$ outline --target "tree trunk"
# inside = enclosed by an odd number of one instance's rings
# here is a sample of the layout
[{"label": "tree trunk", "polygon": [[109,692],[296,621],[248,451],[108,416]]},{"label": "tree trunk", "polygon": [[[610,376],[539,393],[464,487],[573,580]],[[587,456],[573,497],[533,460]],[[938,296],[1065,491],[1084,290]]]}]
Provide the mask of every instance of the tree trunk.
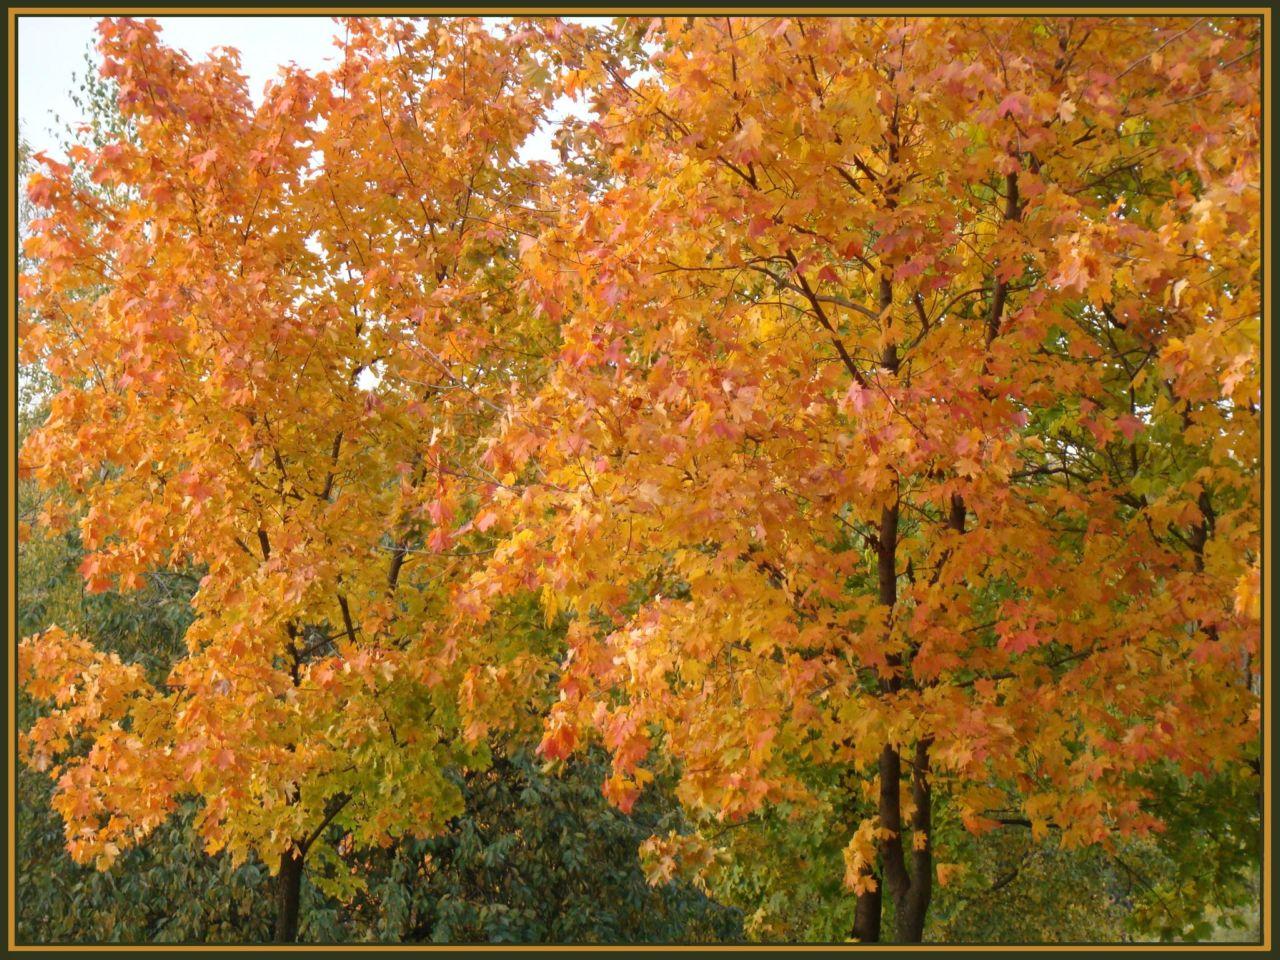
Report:
[{"label": "tree trunk", "polygon": [[928,780],[929,740],[923,739],[916,743],[912,763],[912,798],[915,808],[911,818],[912,848],[910,856],[911,870],[907,871],[907,856],[904,846],[901,800],[902,759],[898,750],[890,745],[885,747],[880,759],[879,819],[881,827],[891,832],[878,844],[886,888],[894,903],[896,922],[895,941],[906,943],[921,943],[932,891],[933,869],[931,846],[931,790]]},{"label": "tree trunk", "polygon": [[882,895],[877,876],[877,888],[873,891],[858,895],[852,935],[858,941],[864,943],[878,942],[880,938]]},{"label": "tree trunk", "polygon": [[928,779],[930,741],[922,739],[916,743],[912,781],[912,797],[915,808],[912,818],[913,838],[912,865],[910,881],[903,898],[895,904],[897,908],[897,938],[899,942],[917,943],[922,941],[925,922],[931,898],[933,878],[931,804],[931,789]]},{"label": "tree trunk", "polygon": [[299,923],[299,903],[304,864],[303,856],[292,851],[287,851],[281,855],[279,871],[277,877],[277,911],[274,935],[275,943],[296,943]]},{"label": "tree trunk", "polygon": [[[898,928],[902,931],[902,903],[910,888],[902,848],[899,787],[901,771],[900,756],[892,744],[886,744],[880,758],[880,776],[879,819],[881,827],[892,831],[892,836],[878,842],[881,869],[876,892],[859,896],[855,913],[855,936],[864,942],[879,941],[883,892],[886,886],[898,912]],[[890,638],[897,599],[897,551],[901,489],[894,481],[894,503],[882,508],[876,539],[878,602],[888,610],[885,640]],[[886,143],[891,172],[898,160],[900,149],[898,104],[895,97]],[[887,316],[893,307],[893,287],[891,275],[881,266],[878,296],[881,317]],[[880,683],[882,693],[896,693],[901,687],[904,678],[898,673],[903,659],[895,653],[886,657],[891,676]],[[896,344],[891,340],[885,343],[880,360],[880,369],[893,378],[898,375],[900,360]],[[900,186],[891,173],[881,187],[889,211],[896,208]]]}]

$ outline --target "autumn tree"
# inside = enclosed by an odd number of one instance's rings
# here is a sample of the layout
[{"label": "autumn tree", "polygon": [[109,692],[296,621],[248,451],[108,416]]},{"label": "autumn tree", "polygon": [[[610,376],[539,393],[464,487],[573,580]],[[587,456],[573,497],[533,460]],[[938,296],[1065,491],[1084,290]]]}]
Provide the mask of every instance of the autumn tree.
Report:
[{"label": "autumn tree", "polygon": [[[557,364],[538,393],[509,411],[486,463],[521,491],[503,491],[503,542],[459,601],[464,614],[483,621],[497,596],[538,588],[550,615],[568,612],[570,646],[541,750],[559,758],[597,734],[614,756],[606,793],[626,809],[662,763],[679,772],[678,796],[713,831],[812,796],[803,769],[828,769],[844,784],[845,883],[858,902],[848,937],[921,940],[935,881],[953,868],[937,861],[934,812],[946,805],[972,834],[1021,829],[1070,849],[1156,835],[1166,824],[1154,803],[1161,778],[1254,777],[1257,757],[1260,532],[1259,20],[1245,17],[1052,17],[673,18],[618,25],[629,40],[570,47],[584,64],[566,82],[591,97],[600,184],[555,187],[564,214],[524,254],[526,298],[561,324]],[[674,837],[648,851],[660,863],[689,845]]]},{"label": "autumn tree", "polygon": [[182,657],[155,683],[135,664],[55,625],[21,642],[18,672],[25,691],[48,706],[21,736],[22,757],[57,780],[54,799],[73,858],[105,867],[191,800],[206,849],[262,858],[278,876],[275,937],[295,939],[304,859],[326,892],[348,896],[362,881],[339,861],[334,839],[357,849],[437,832],[462,809],[458,771],[488,764],[487,733],[520,723],[550,661],[499,618],[459,642],[447,612],[450,587],[483,557],[493,479],[470,453],[518,383],[534,379],[544,322],[520,309],[512,290],[527,201],[546,167],[516,157],[549,105],[557,58],[527,26],[456,18],[416,21],[352,18],[339,22],[335,68],[319,75],[286,69],[255,105],[230,49],[199,63],[161,44],[154,21],[106,20],[100,26],[103,75],[115,84],[129,136],[74,147],[66,164],[44,157],[26,189],[38,212],[25,250],[32,264],[21,280],[23,357],[54,377],[49,418],[23,444],[20,469],[50,491],[35,536],[51,536],[75,523],[87,554],[79,569],[90,591],[137,591],[156,570],[198,571]]}]

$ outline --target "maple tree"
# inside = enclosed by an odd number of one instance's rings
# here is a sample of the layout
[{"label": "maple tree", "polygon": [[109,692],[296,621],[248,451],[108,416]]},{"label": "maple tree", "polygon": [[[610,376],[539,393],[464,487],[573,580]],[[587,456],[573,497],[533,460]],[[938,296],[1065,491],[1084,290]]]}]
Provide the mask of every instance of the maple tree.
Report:
[{"label": "maple tree", "polygon": [[[198,577],[183,655],[158,675],[56,625],[20,643],[19,680],[45,707],[20,738],[24,759],[51,773],[71,855],[104,868],[189,802],[207,850],[263,859],[278,876],[277,938],[294,939],[304,862],[325,891],[351,900],[364,881],[351,852],[445,831],[465,805],[461,779],[531,732],[550,770],[597,736],[612,756],[604,794],[628,813],[654,778],[668,777],[698,833],[658,831],[641,850],[655,881],[686,873],[708,882],[745,858],[794,840],[837,858],[848,938],[921,940],[937,886],[958,884],[980,849],[955,837],[1025,830],[1033,843],[1114,851],[1171,829],[1170,783],[1247,785],[1258,773],[1261,415],[1259,20],[1245,17],[621,18],[605,29],[541,20],[343,18],[332,71],[286,70],[255,107],[230,50],[199,63],[161,45],[153,21],[104,20],[101,50],[129,135],[77,147],[29,180],[34,219],[22,287],[22,355],[54,378],[49,419],[23,443],[22,474],[47,488],[33,537],[79,526],[88,590],[140,590],[157,569]],[[518,153],[561,92],[588,100],[594,116],[561,124],[559,171]],[[808,826],[779,840],[776,817]]]},{"label": "maple tree", "polygon": [[430,835],[461,809],[453,769],[487,763],[486,731],[516,722],[550,661],[510,638],[502,621],[458,644],[445,611],[449,585],[483,555],[488,479],[468,454],[516,379],[528,380],[539,359],[539,324],[521,314],[509,290],[525,201],[546,165],[522,163],[515,154],[550,104],[550,60],[520,23],[488,30],[477,19],[389,20],[342,20],[335,68],[316,75],[286,69],[255,107],[231,50],[197,63],[160,43],[154,21],[103,20],[99,50],[132,137],[71,149],[67,165],[46,157],[26,188],[37,212],[25,250],[34,265],[22,278],[24,360],[44,365],[56,382],[48,419],[23,445],[22,470],[52,490],[38,525],[45,536],[77,521],[87,555],[80,569],[90,591],[139,589],[152,569],[192,570],[199,579],[183,655],[160,681],[57,626],[21,642],[18,668],[25,691],[52,706],[21,735],[23,757],[58,778],[54,799],[73,858],[104,867],[168,818],[184,796],[200,801],[195,826],[209,850],[258,856],[280,874],[277,938],[294,939],[304,857],[327,891],[351,890],[361,879],[338,865],[329,825],[356,846],[384,844],[399,834]]},{"label": "maple tree", "polygon": [[[510,534],[462,602],[480,618],[487,599],[536,581],[550,613],[569,611],[569,652],[541,750],[564,757],[595,729],[615,757],[606,793],[626,808],[662,761],[679,770],[681,800],[710,821],[740,822],[767,805],[804,803],[801,762],[839,770],[847,777],[846,885],[858,898],[850,936],[878,940],[886,889],[898,940],[920,940],[934,886],[956,870],[935,860],[933,810],[945,801],[975,834],[1007,826],[1078,847],[1159,832],[1150,777],[1168,766],[1190,777],[1247,769],[1259,735],[1259,22],[1251,18],[670,18],[651,22],[644,37],[588,49],[567,84],[590,92],[598,117],[580,138],[607,172],[599,184],[561,186],[565,214],[525,254],[527,296],[562,322],[559,362],[541,390],[512,415],[488,458],[497,473],[536,469],[544,481],[510,502]],[[661,877],[690,843],[673,838],[650,847]]]}]

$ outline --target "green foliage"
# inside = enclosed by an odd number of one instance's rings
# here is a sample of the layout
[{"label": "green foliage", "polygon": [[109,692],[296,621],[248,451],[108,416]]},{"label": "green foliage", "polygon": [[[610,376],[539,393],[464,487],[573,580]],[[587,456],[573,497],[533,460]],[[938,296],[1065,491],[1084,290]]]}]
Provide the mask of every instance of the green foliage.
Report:
[{"label": "green foliage", "polygon": [[[1151,808],[1166,824],[1165,831],[1106,848],[1063,849],[1055,831],[1037,841],[1018,819],[982,836],[973,836],[961,825],[958,812],[944,797],[935,809],[935,848],[948,882],[935,884],[925,941],[943,943],[1036,943],[1182,941],[1257,941],[1259,928],[1260,794],[1256,770],[1248,765],[1207,778],[1188,778],[1171,771],[1151,779]],[[737,827],[707,834],[729,854],[729,863],[712,875],[712,895],[743,910],[746,935],[752,940],[842,942],[851,936],[856,899],[841,883],[841,852],[860,816],[843,784],[811,781],[818,803],[798,810],[782,805]],[[892,928],[892,902],[886,901],[882,924]],[[966,863],[965,869],[950,870],[951,863]]]},{"label": "green foliage", "polygon": [[61,820],[48,806],[51,783],[46,776],[24,768],[19,773],[17,934],[19,942],[46,944],[116,942],[126,943],[235,942],[268,940],[273,913],[269,899],[264,899],[266,871],[260,864],[246,863],[235,869],[226,857],[209,857],[197,848],[190,825],[191,810],[164,823],[150,843],[128,851],[109,872],[75,864],[63,849]]},{"label": "green foliage", "polygon": [[1170,772],[1152,779],[1153,805],[1168,827],[1163,833],[1135,846],[1125,859],[1134,865],[1126,870],[1131,881],[1132,925],[1141,934],[1159,940],[1202,940],[1257,939],[1259,922],[1262,794],[1257,768],[1246,764],[1211,777],[1190,779]]},{"label": "green foliage", "polygon": [[311,903],[305,913],[302,935],[308,940],[373,939],[393,942],[506,943],[715,942],[742,938],[739,912],[714,903],[687,882],[653,888],[646,883],[637,858],[638,845],[651,834],[673,829],[680,818],[668,793],[648,791],[628,817],[604,801],[600,788],[608,766],[598,754],[567,764],[560,775],[546,772],[527,753],[496,757],[490,770],[467,775],[463,787],[468,812],[454,821],[446,835],[426,840],[406,840],[384,851],[360,851],[347,854],[345,863],[372,874],[368,890],[345,905]]},{"label": "green foliage", "polygon": [[851,937],[856,899],[843,885],[843,852],[857,824],[870,808],[855,808],[846,784],[826,770],[810,771],[810,787],[818,798],[813,806],[778,805],[737,826],[709,831],[713,841],[724,844],[730,861],[711,878],[711,889],[716,896],[739,907],[745,914],[745,929],[750,939],[777,942],[798,941],[841,942]]},{"label": "green foliage", "polygon": [[1062,851],[1053,838],[1035,843],[1026,828],[1000,829],[980,838],[967,837],[952,846],[958,856],[966,860],[969,866],[945,887],[936,890],[925,938],[935,942],[1032,943],[1119,942],[1133,938],[1126,924],[1128,905],[1117,866],[1098,848]]},{"label": "green foliage", "polygon": [[71,99],[77,113],[76,124],[64,123],[63,143],[64,149],[74,143],[82,143],[98,148],[122,140],[134,140],[133,120],[124,116],[117,107],[118,88],[114,79],[102,75],[99,69],[100,63],[92,44],[84,51],[82,72],[73,75],[74,88],[71,93]]},{"label": "green foliage", "polygon": [[955,856],[972,865],[949,886],[936,892],[927,939],[945,942],[1047,942],[1216,941],[1257,939],[1259,916],[1260,796],[1256,774],[1246,767],[1212,777],[1190,779],[1171,772],[1152,779],[1152,808],[1166,824],[1166,829],[1145,839],[1129,841],[1108,852],[1104,848],[1062,849],[1054,834],[1036,843],[1024,827],[1001,829],[978,839],[952,829],[945,837]]}]

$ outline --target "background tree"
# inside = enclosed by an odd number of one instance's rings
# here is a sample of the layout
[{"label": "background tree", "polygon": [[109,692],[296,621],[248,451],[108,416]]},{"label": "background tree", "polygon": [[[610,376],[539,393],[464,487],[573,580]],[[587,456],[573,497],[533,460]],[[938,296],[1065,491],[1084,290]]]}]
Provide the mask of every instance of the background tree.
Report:
[{"label": "background tree", "polygon": [[497,755],[491,768],[468,776],[464,785],[467,811],[440,836],[424,840],[407,839],[384,851],[359,855],[359,869],[379,878],[348,906],[334,913],[333,939],[343,939],[350,928],[376,930],[379,938],[390,942],[569,943],[717,942],[742,938],[739,912],[716,904],[690,881],[655,887],[647,883],[636,856],[637,846],[653,831],[684,824],[668,792],[658,789],[628,817],[610,806],[598,790],[605,766],[602,756],[588,756],[549,772],[529,754]]}]

